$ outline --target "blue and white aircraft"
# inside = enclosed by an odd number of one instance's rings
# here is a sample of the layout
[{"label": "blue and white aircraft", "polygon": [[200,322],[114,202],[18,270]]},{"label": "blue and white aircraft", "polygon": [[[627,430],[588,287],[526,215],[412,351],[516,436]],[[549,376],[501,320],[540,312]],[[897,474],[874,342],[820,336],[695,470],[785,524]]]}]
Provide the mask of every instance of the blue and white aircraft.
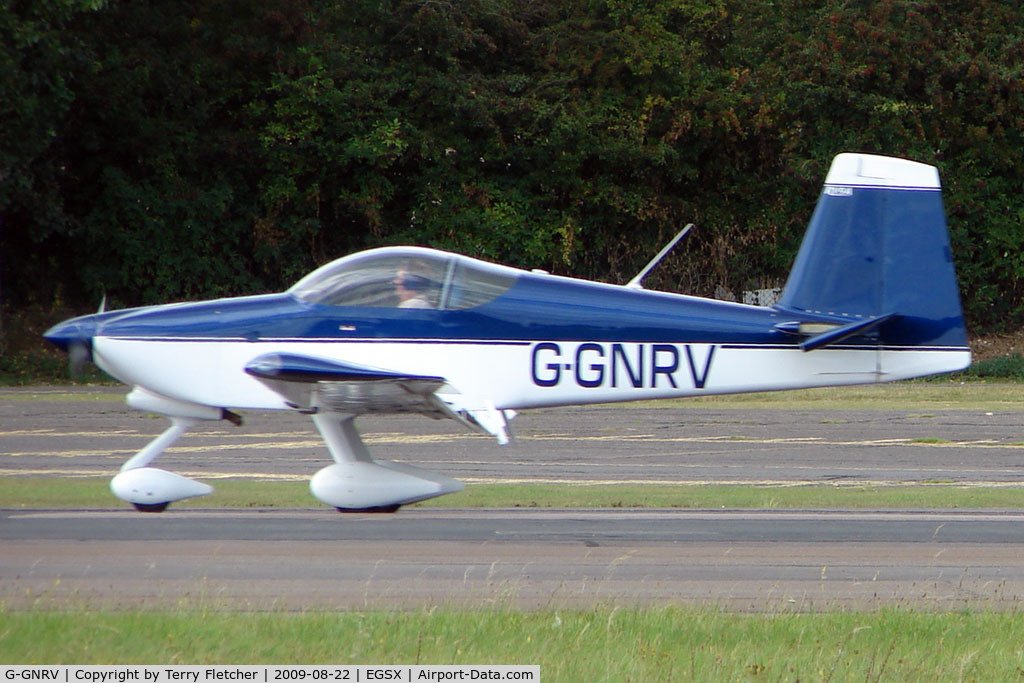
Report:
[{"label": "blue and white aircraft", "polygon": [[126,463],[110,484],[114,495],[144,511],[161,511],[171,502],[213,492],[210,486],[151,466],[155,458],[201,420],[241,420],[236,410],[291,410],[310,415],[335,461],[312,476],[311,492],[319,500],[342,511],[394,511],[402,505],[461,490],[461,482],[404,464],[373,459],[360,438],[353,420],[364,413],[420,413],[435,418],[450,418],[508,443],[510,419],[521,409],[891,381],[963,369],[970,361],[936,168],[904,159],[843,153],[833,161],[815,212],[779,302],[770,308],[643,290],[640,276],[623,286],[530,272],[422,247],[385,247],[350,255],[319,268],[282,293],[103,312],[66,321],[47,331],[46,338],[72,355],[90,357],[101,369],[133,388],[126,398],[130,406],[170,417],[171,426]]}]

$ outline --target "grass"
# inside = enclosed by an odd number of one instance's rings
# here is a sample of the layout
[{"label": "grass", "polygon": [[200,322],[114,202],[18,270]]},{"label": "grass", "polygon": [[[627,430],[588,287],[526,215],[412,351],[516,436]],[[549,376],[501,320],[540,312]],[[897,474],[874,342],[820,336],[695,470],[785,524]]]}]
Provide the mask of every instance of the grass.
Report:
[{"label": "grass", "polygon": [[414,612],[280,613],[234,613],[205,611],[100,613],[84,611],[0,613],[0,663],[161,664],[538,664],[543,681],[766,680],[1017,680],[1024,671],[1024,622],[1017,613],[970,612],[934,613],[890,608],[875,612],[729,614],[713,608],[662,607],[639,609],[546,610],[527,612],[499,608],[469,611],[441,608]]},{"label": "grass", "polygon": [[[842,484],[824,484],[793,486],[708,485],[657,485],[471,484],[464,491],[416,504],[428,508],[628,508],[733,509],[855,509],[1024,508],[1024,486],[965,486],[941,481],[932,483],[882,486]],[[91,477],[73,478],[35,477],[7,477],[0,479],[0,508],[17,509],[100,509],[122,506],[109,491],[109,478]],[[320,506],[310,494],[307,482],[226,479],[212,482],[216,489],[214,494],[173,504],[172,509],[226,508],[237,509],[294,509]]]}]

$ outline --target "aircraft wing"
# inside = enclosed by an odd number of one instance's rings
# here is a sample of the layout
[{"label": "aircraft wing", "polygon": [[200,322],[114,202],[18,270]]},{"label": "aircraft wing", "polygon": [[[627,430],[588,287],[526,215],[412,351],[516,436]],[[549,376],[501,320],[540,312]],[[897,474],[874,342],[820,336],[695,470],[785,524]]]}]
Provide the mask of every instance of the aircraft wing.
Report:
[{"label": "aircraft wing", "polygon": [[271,353],[256,357],[245,366],[245,372],[259,380],[284,398],[289,405],[298,410],[313,412],[324,410],[348,414],[381,413],[421,413],[436,419],[452,418],[471,428],[493,435],[503,444],[509,441],[508,421],[515,412],[498,410],[489,402],[466,397],[447,385],[444,377],[402,373],[297,354]]}]

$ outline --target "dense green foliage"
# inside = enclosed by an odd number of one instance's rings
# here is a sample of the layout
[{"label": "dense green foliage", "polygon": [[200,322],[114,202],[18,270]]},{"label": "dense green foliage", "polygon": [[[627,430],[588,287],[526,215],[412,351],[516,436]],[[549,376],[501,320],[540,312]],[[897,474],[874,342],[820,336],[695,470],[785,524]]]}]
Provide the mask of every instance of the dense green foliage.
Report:
[{"label": "dense green foliage", "polygon": [[362,247],[398,243],[428,244],[498,261],[620,282],[629,278],[670,235],[692,220],[699,228],[648,284],[702,295],[782,283],[833,154],[860,150],[908,157],[940,166],[967,314],[976,332],[1024,323],[1024,207],[1018,158],[1024,126],[1024,8],[1012,1],[894,0],[870,3],[714,0],[468,0],[452,3],[429,0],[224,0],[216,3],[187,0],[14,0],[0,7],[0,253],[6,308],[95,305],[105,291],[116,306],[279,289],[315,265]]}]

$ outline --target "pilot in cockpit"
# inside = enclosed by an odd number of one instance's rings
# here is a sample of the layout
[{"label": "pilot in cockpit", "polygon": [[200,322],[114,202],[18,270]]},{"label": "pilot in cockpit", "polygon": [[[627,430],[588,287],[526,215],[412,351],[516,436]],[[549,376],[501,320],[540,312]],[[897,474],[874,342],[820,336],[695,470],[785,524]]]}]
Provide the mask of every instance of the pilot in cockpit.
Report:
[{"label": "pilot in cockpit", "polygon": [[406,267],[399,269],[392,282],[398,297],[398,308],[423,309],[431,309],[435,307],[428,297],[433,284],[429,278]]}]

